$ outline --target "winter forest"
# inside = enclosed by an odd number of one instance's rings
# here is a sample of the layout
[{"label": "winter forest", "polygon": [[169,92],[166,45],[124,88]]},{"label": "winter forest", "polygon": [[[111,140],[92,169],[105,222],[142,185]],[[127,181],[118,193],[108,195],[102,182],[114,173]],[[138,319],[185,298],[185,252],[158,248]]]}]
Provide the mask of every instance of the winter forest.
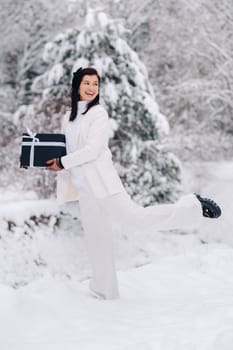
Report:
[{"label": "winter forest", "polygon": [[[62,350],[233,350],[233,344],[233,221],[232,217],[233,175],[233,4],[231,0],[143,0],[95,0],[91,1],[71,0],[0,0],[0,122],[1,126],[0,207],[0,348],[6,350]],[[128,194],[140,206],[174,203],[184,194],[192,192],[217,200],[224,214],[217,220],[203,219],[198,229],[161,231],[128,231],[115,226],[114,235],[117,269],[122,297],[116,301],[99,301],[89,296],[87,287],[91,272],[84,242],[84,236],[78,201],[59,205],[56,200],[56,173],[43,169],[20,169],[20,158],[22,135],[28,128],[34,133],[59,133],[63,116],[70,108],[70,100],[72,73],[80,67],[95,67],[101,76],[100,101],[108,111],[111,128],[110,146],[114,164]]]}]

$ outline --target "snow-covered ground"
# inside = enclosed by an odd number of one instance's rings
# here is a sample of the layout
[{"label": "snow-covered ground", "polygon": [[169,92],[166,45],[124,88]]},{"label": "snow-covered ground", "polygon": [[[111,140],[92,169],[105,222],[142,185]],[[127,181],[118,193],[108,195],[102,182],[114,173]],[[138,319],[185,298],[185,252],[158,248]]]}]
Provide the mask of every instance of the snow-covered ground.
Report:
[{"label": "snow-covered ground", "polygon": [[0,349],[7,350],[124,350],[233,350],[233,344],[233,203],[233,162],[221,162],[217,163],[194,163],[185,165],[184,170],[187,191],[197,192],[215,199],[223,208],[223,216],[217,220],[204,219],[198,232],[172,232],[156,234],[149,232],[129,236],[116,232],[116,250],[121,299],[113,301],[100,301],[91,296],[88,289],[89,267],[83,244],[82,231],[77,207],[64,208],[62,213],[53,201],[39,201],[30,193],[23,201],[18,199],[23,195],[1,192],[0,213]]}]

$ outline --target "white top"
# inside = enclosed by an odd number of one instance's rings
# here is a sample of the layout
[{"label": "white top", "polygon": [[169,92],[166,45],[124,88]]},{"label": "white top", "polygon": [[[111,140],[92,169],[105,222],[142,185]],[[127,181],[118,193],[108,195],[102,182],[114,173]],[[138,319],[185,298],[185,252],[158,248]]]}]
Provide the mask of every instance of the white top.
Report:
[{"label": "white top", "polygon": [[[67,124],[65,131],[66,140],[67,154],[71,153],[77,150],[77,130],[79,126],[79,120],[80,116],[86,109],[88,102],[89,101],[79,101],[78,104],[78,111],[76,119],[73,121],[69,121]],[[73,181],[76,186],[79,187],[83,184],[84,184],[84,170],[82,166],[77,166],[69,170],[72,176]]]}]

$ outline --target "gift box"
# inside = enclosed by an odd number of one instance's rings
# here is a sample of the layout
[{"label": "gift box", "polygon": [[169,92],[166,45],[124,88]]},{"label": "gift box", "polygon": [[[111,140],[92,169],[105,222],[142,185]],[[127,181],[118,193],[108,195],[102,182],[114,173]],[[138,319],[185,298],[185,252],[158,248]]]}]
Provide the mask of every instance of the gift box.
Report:
[{"label": "gift box", "polygon": [[46,168],[46,161],[51,159],[60,157],[66,155],[66,143],[64,134],[55,134],[57,133],[52,134],[40,133],[34,134],[29,131],[27,133],[23,133],[20,160],[20,167],[26,168],[31,167],[35,167]]}]

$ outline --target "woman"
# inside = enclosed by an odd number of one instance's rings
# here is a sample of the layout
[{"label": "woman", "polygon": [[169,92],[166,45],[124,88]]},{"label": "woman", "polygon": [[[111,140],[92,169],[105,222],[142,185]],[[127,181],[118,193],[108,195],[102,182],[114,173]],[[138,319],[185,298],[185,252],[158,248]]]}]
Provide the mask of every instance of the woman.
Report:
[{"label": "woman", "polygon": [[100,78],[97,71],[93,68],[79,68],[73,75],[71,101],[71,111],[65,115],[62,125],[62,132],[66,134],[67,150],[68,155],[47,161],[47,170],[59,171],[57,182],[57,197],[60,202],[79,200],[81,217],[88,253],[92,268],[93,274],[89,289],[99,298],[106,299],[114,299],[119,297],[119,293],[114,259],[112,229],[112,224],[115,220],[132,228],[143,229],[152,228],[159,230],[193,228],[197,226],[202,216],[215,218],[221,215],[221,211],[215,202],[193,194],[184,195],[176,204],[166,204],[150,206],[144,208],[133,202],[125,190],[113,164],[111,152],[108,146],[110,126],[107,112],[99,103],[99,92]]}]

